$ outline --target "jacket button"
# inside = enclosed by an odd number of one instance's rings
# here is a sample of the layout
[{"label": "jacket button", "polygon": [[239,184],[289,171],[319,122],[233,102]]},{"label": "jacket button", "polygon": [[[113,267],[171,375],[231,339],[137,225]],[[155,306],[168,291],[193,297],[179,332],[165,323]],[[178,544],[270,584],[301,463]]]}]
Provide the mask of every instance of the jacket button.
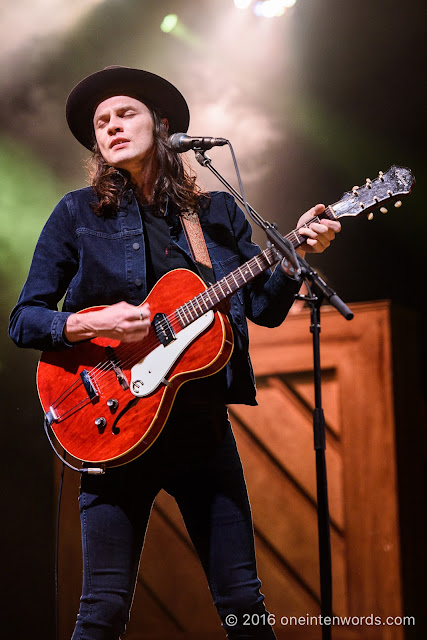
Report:
[{"label": "jacket button", "polygon": [[135,251],[139,250],[140,246],[141,245],[137,242],[134,242],[132,246]]},{"label": "jacket button", "polygon": [[140,278],[136,278],[134,282],[137,287],[141,287],[142,285],[142,279]]}]

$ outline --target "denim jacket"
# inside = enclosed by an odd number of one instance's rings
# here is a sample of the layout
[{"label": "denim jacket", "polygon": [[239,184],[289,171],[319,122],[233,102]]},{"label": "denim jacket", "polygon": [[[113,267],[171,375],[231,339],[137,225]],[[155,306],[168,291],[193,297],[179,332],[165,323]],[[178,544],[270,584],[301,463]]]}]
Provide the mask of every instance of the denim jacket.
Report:
[{"label": "denim jacket", "polygon": [[[72,348],[63,335],[64,324],[70,314],[85,308],[98,305],[110,305],[123,300],[135,305],[141,304],[147,296],[143,227],[138,205],[132,191],[127,192],[116,215],[97,217],[89,205],[97,198],[91,187],[67,193],[55,208],[44,227],[36,246],[28,277],[10,319],[10,337],[20,347],[29,347],[45,351]],[[235,342],[233,354],[226,368],[227,391],[225,401],[230,403],[256,404],[254,378],[248,350],[248,330],[246,318],[263,326],[278,326],[284,319],[292,303],[300,283],[287,277],[280,267],[272,273],[267,270],[232,296],[229,317],[233,330]],[[211,192],[209,201],[200,210],[199,217],[217,281],[257,254],[261,249],[251,241],[251,229],[244,215],[230,195],[223,192]],[[172,241],[191,258],[190,248],[181,226],[175,224],[170,228]],[[58,311],[58,304],[65,294],[62,310]]]}]

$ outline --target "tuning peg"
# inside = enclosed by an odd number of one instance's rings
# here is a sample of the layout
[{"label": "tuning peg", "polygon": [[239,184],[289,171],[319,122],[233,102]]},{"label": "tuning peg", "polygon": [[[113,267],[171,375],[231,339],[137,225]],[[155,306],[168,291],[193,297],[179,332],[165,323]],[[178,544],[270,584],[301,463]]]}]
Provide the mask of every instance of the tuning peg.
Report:
[{"label": "tuning peg", "polygon": [[359,187],[357,186],[353,186],[352,191],[353,195],[356,196],[358,195],[357,191]]},{"label": "tuning peg", "polygon": [[371,182],[372,182],[370,178],[366,178],[366,182],[365,185],[369,190],[371,187]]},{"label": "tuning peg", "polygon": [[380,210],[380,212],[384,214],[388,212],[388,209],[384,207],[381,207]]},{"label": "tuning peg", "polygon": [[379,179],[383,182],[384,180],[383,175],[384,175],[382,171],[379,171]]},{"label": "tuning peg", "polygon": [[402,206],[402,202],[399,200],[398,200],[394,203],[394,207],[398,208]]},{"label": "tuning peg", "polygon": [[367,217],[370,222],[374,217],[374,214],[372,212],[370,213],[369,213]]}]

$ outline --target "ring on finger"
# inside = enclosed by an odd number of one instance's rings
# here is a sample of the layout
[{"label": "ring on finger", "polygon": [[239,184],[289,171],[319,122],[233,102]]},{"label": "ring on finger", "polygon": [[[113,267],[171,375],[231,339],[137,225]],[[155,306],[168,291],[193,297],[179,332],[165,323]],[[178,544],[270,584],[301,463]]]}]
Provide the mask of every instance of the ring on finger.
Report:
[{"label": "ring on finger", "polygon": [[144,319],[144,317],[143,312],[140,308],[139,313],[139,318],[142,322]]}]

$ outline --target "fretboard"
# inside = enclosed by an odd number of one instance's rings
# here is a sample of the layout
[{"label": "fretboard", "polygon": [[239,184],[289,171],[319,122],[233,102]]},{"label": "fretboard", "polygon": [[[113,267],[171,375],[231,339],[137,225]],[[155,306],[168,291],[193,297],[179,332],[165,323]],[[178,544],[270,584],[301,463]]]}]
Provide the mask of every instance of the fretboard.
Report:
[{"label": "fretboard", "polygon": [[209,287],[176,310],[176,315],[182,328],[188,325],[216,306],[250,281],[272,266],[280,260],[280,256],[277,252],[274,247],[269,247],[229,274]]}]

